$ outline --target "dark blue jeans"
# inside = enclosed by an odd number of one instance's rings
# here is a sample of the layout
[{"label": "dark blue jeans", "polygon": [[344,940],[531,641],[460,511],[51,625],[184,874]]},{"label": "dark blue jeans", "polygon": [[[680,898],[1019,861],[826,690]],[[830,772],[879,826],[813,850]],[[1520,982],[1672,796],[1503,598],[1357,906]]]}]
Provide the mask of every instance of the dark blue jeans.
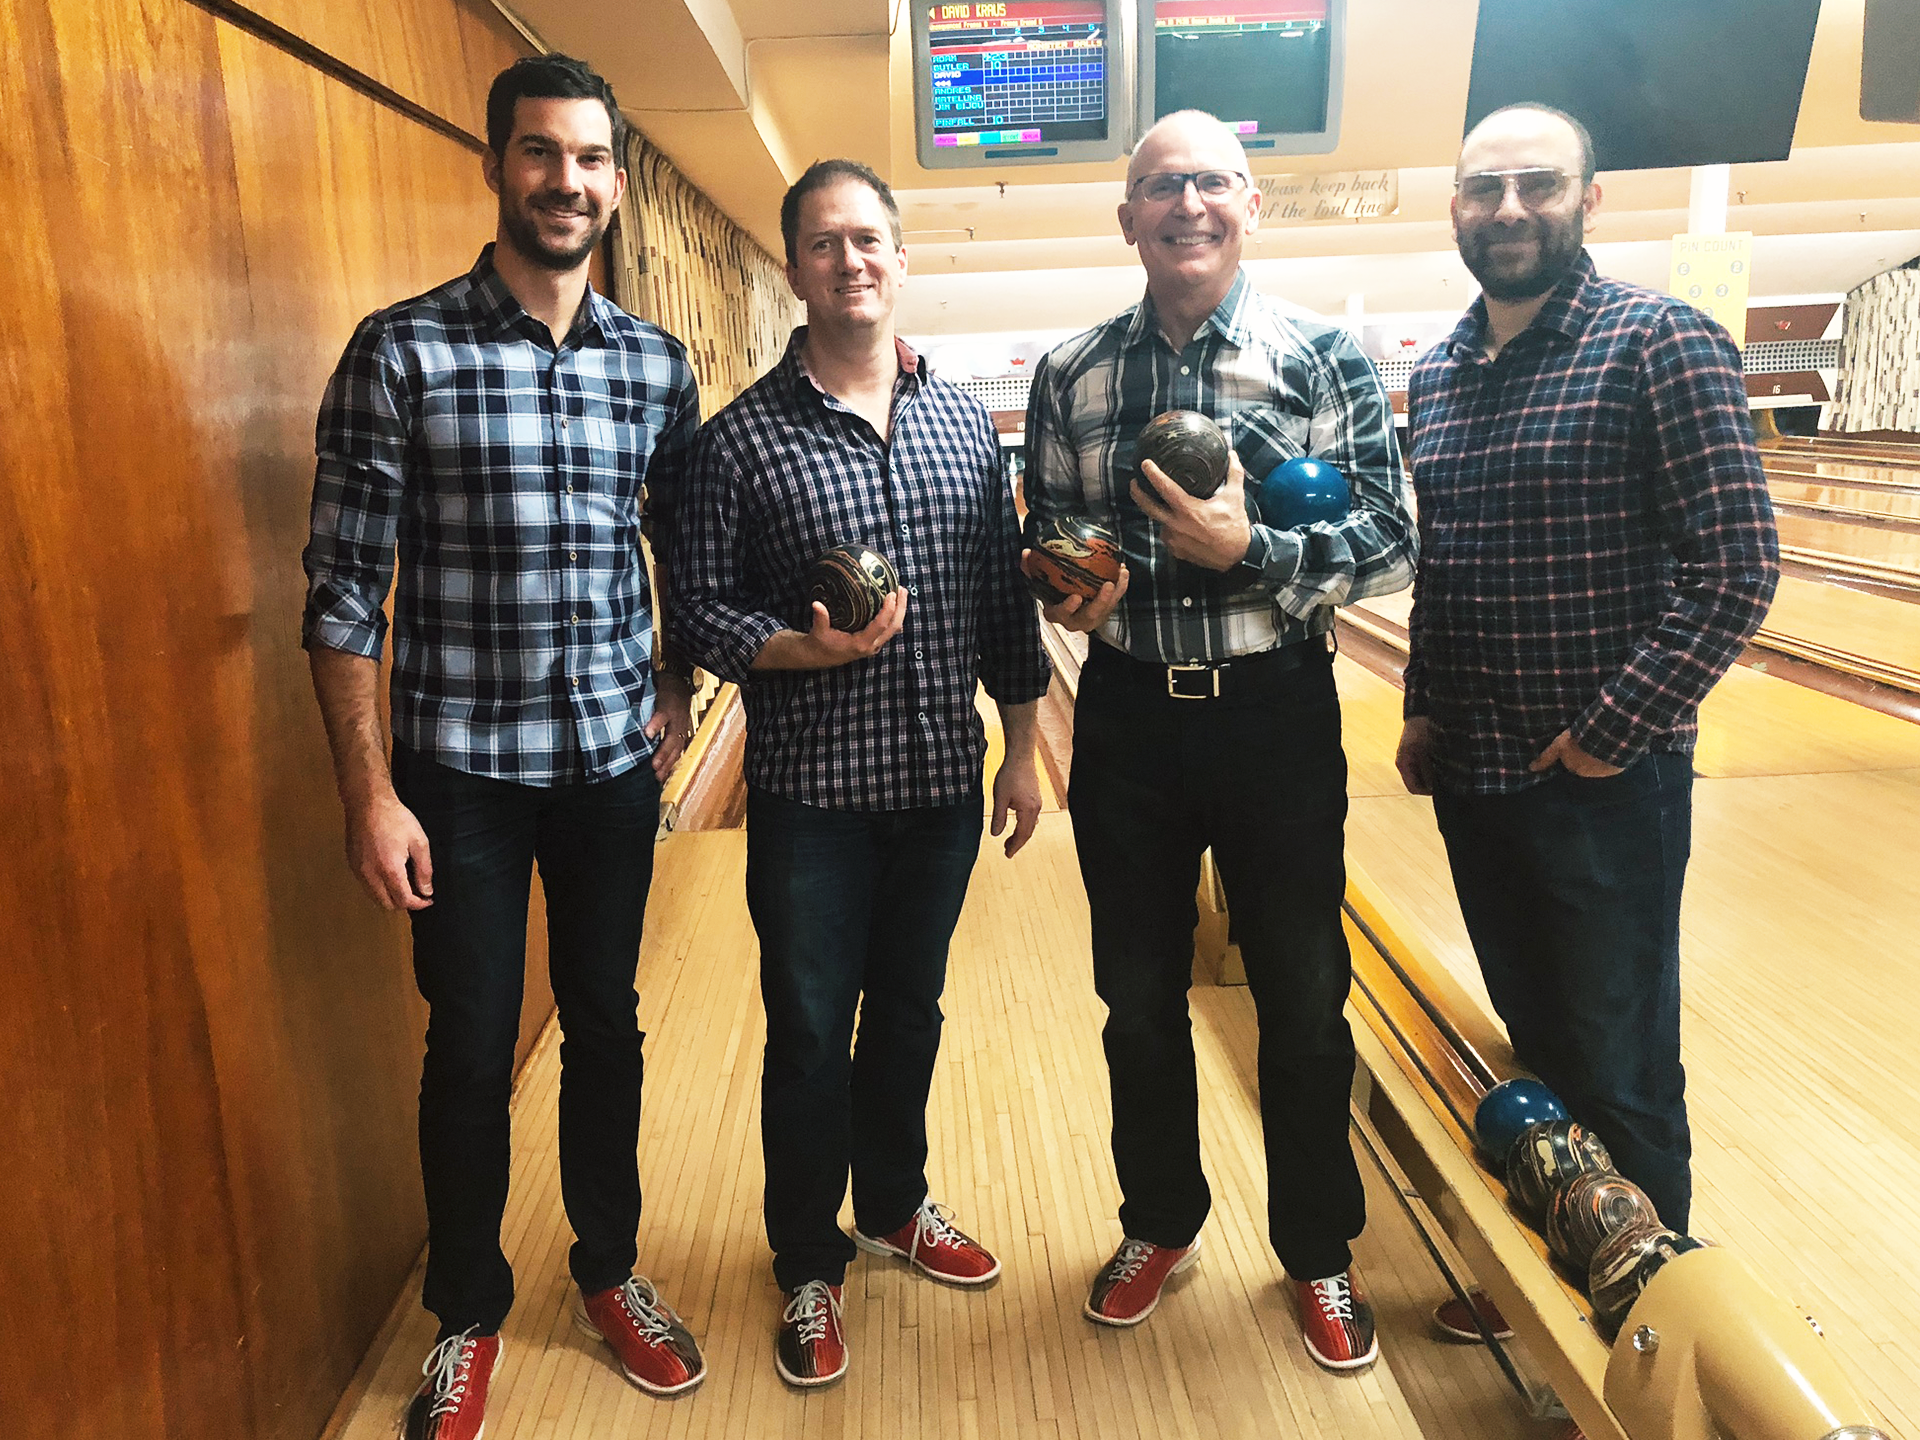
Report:
[{"label": "dark blue jeans", "polygon": [[646,762],[609,781],[536,788],[450,769],[396,744],[392,768],[397,793],[427,831],[433,862],[434,904],[412,915],[415,979],[430,1007],[419,1111],[420,1152],[430,1231],[423,1304],[440,1319],[442,1336],[476,1326],[485,1334],[498,1329],[513,1301],[513,1276],[499,1239],[509,1180],[509,1104],[522,998],[531,869],[537,859],[547,907],[550,978],[563,1034],[558,1137],[563,1202],[576,1239],[569,1256],[572,1276],[588,1292],[621,1284],[633,1271],[641,1198],[636,1161],[643,1059],[634,983],[658,819],[659,785]]},{"label": "dark blue jeans", "polygon": [[1356,1050],[1342,1009],[1350,984],[1349,955],[1341,923],[1346,768],[1331,657],[1319,653],[1291,671],[1266,670],[1216,700],[1170,698],[1164,669],[1141,666],[1096,641],[1080,677],[1069,800],[1079,861],[1090,906],[1095,989],[1110,1011],[1103,1033],[1113,1107],[1112,1147],[1123,1200],[1119,1216],[1126,1236],[1172,1247],[1190,1244],[1210,1210],[1210,1190],[1201,1166],[1196,1068],[1188,1004],[1200,855],[1212,846],[1259,1018],[1258,1080],[1267,1174],[1270,1244],[1290,1276],[1310,1281],[1339,1273],[1351,1264],[1350,1242],[1365,1226],[1364,1192],[1347,1133]]},{"label": "dark blue jeans", "polygon": [[925,1111],[940,1039],[947,954],[980,844],[984,805],[979,795],[959,805],[888,812],[831,811],[749,789],[746,893],[761,947],[761,985],[767,1020],[762,1096],[766,1223],[778,1285],[788,1290],[817,1279],[838,1285],[857,1249],[836,1221],[851,1173],[856,1224],[865,1234],[887,1234],[908,1222],[928,1193]]},{"label": "dark blue jeans", "polygon": [[1690,1218],[1690,1149],[1680,1048],[1679,926],[1682,888],[1690,850],[1692,768],[1686,754],[1651,754],[1609,779],[1585,779],[1557,769],[1542,783],[1508,794],[1470,795],[1440,790],[1433,799],[1462,911],[1495,1008],[1505,1023],[1517,1058],[1560,1096],[1572,1115],[1600,1135],[1620,1172],[1646,1190],[1667,1226],[1684,1232]]}]

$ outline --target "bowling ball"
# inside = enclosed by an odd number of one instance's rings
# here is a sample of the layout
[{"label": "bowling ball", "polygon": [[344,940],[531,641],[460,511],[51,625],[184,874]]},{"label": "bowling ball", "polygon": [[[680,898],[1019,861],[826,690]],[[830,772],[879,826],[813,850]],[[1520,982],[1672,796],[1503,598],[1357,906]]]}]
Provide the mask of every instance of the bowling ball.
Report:
[{"label": "bowling ball", "polygon": [[1659,1224],[1659,1216],[1651,1200],[1632,1182],[1611,1171],[1582,1173],[1553,1191],[1547,1204],[1544,1231],[1550,1251],[1577,1272],[1587,1273],[1595,1252],[1604,1241],[1623,1229]]},{"label": "bowling ball", "polygon": [[1612,1170],[1611,1157],[1597,1136],[1572,1119],[1542,1122],[1530,1126],[1518,1137],[1507,1157],[1505,1172],[1506,1187],[1518,1207],[1536,1223],[1543,1221],[1552,1191],[1581,1174]]},{"label": "bowling ball", "polygon": [[1596,1329],[1610,1341],[1618,1331],[1628,1312],[1656,1273],[1676,1256],[1709,1246],[1711,1242],[1676,1233],[1657,1224],[1629,1227],[1613,1234],[1595,1251],[1589,1267],[1589,1289]]},{"label": "bowling ball", "polygon": [[1072,595],[1092,599],[1106,583],[1118,581],[1121,565],[1118,534],[1088,516],[1061,512],[1035,522],[1031,538],[1031,566],[1040,573],[1027,575],[1031,591],[1046,605],[1058,604]]},{"label": "bowling ball", "polygon": [[1195,498],[1206,499],[1215,493],[1225,481],[1229,471],[1229,446],[1224,433],[1210,418],[1192,411],[1177,410],[1162,413],[1146,423],[1136,439],[1135,464],[1152,460],[1170,479]]},{"label": "bowling ball", "polygon": [[1475,1114],[1475,1132],[1481,1150],[1494,1164],[1503,1164],[1514,1143],[1529,1125],[1568,1118],[1566,1109],[1549,1088],[1537,1080],[1522,1077],[1501,1082],[1488,1091],[1477,1106]]},{"label": "bowling ball", "polygon": [[808,578],[810,600],[825,605],[833,629],[855,633],[873,622],[885,600],[898,588],[898,578],[887,558],[855,542],[837,545],[822,554],[811,567]]},{"label": "bowling ball", "polygon": [[1351,509],[1351,493],[1345,477],[1336,467],[1312,457],[1303,456],[1287,460],[1269,472],[1255,487],[1255,504],[1263,524],[1284,530],[1318,522],[1337,523],[1346,519]]}]

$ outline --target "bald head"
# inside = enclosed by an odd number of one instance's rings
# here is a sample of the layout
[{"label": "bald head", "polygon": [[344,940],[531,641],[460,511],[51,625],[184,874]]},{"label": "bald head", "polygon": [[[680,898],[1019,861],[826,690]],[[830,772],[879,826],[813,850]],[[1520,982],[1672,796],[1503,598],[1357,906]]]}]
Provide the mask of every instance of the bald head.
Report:
[{"label": "bald head", "polygon": [[1155,123],[1136,145],[1130,158],[1127,178],[1129,186],[1140,175],[1171,168],[1161,162],[1166,155],[1174,152],[1207,156],[1205,167],[1231,170],[1244,175],[1250,173],[1246,152],[1236,134],[1225,124],[1213,116],[1199,110],[1185,110],[1169,114]]},{"label": "bald head", "polygon": [[1592,139],[1584,124],[1568,113],[1543,104],[1519,103],[1493,111],[1479,122],[1464,140],[1455,176],[1511,166],[1481,163],[1489,151],[1504,156],[1516,150],[1541,159],[1529,162],[1549,165],[1571,175],[1579,175],[1583,185],[1591,182],[1595,174],[1595,159]]}]

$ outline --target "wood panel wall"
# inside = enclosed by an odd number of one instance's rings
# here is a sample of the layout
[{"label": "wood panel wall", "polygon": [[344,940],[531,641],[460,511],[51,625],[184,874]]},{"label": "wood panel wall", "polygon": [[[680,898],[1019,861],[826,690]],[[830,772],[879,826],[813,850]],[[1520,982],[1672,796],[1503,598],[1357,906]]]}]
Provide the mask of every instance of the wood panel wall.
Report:
[{"label": "wood panel wall", "polygon": [[657,148],[636,132],[628,144],[628,188],[613,241],[613,294],[626,309],[658,324],[687,343],[700,387],[703,417],[710,417],[778,361],[804,312],[787,285],[784,268],[687,181]]},{"label": "wood panel wall", "polygon": [[[31,1439],[313,1437],[415,1262],[424,1231],[413,1138],[422,1009],[411,985],[405,924],[365,902],[341,862],[341,821],[298,639],[314,413],[325,377],[359,316],[464,270],[494,227],[473,133],[487,81],[519,42],[483,0],[270,0],[260,14],[171,0],[0,0],[0,169],[9,179],[6,304],[0,306],[0,1008],[0,1086],[9,1114],[0,1137],[0,1431]],[[384,86],[425,114],[373,97]],[[319,64],[289,34],[338,58]]]}]

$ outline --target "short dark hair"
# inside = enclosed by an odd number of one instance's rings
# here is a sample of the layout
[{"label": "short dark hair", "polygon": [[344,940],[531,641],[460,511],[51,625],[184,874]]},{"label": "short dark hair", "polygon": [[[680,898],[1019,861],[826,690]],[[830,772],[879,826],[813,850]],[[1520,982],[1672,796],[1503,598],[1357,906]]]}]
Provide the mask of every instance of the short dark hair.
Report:
[{"label": "short dark hair", "polygon": [[1565,123],[1575,135],[1580,146],[1582,169],[1582,185],[1591,184],[1596,172],[1595,151],[1592,137],[1586,126],[1572,114],[1544,103],[1523,101],[1507,105],[1490,112],[1471,128],[1476,131],[1487,122],[1499,116],[1516,111],[1528,111],[1553,117]]},{"label": "short dark hair", "polygon": [[904,241],[900,209],[891,188],[872,168],[856,160],[837,158],[815,161],[787,191],[781,204],[780,221],[786,257],[789,264],[796,264],[800,205],[807,195],[845,181],[853,181],[866,185],[875,192],[888,216],[895,250],[900,249]]},{"label": "short dark hair", "polygon": [[627,124],[609,83],[582,61],[556,53],[521,58],[496,76],[488,93],[486,116],[488,145],[497,159],[504,159],[507,145],[512,136],[516,104],[521,98],[601,100],[609,116],[615,165],[624,167]]}]

